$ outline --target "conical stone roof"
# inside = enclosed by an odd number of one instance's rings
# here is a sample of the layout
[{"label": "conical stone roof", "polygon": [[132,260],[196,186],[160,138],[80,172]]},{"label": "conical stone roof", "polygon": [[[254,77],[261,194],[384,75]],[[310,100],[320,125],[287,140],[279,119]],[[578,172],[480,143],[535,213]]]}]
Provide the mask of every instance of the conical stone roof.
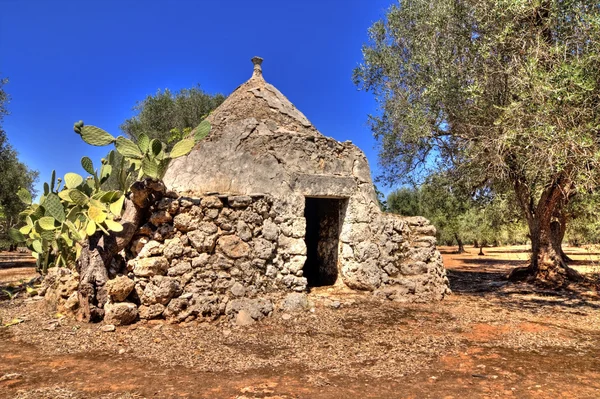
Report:
[{"label": "conical stone roof", "polygon": [[258,120],[269,121],[270,126],[275,130],[295,132],[305,134],[319,134],[306,117],[276,88],[264,80],[262,73],[262,60],[259,56],[252,59],[254,66],[254,71],[251,78],[236,89],[207,119],[212,123],[214,132],[219,132],[224,125],[229,124],[252,117]]},{"label": "conical stone roof", "polygon": [[270,194],[287,197],[292,193],[303,196],[349,197],[358,191],[364,192],[370,200],[376,201],[367,160],[363,153],[349,141],[342,143],[321,134],[299,110],[275,87],[264,80],[261,67],[262,59],[255,57],[252,77],[236,89],[208,118],[212,126],[210,134],[196,146],[189,155],[173,161],[164,179],[167,187],[183,193],[200,194],[215,192],[226,194]]}]

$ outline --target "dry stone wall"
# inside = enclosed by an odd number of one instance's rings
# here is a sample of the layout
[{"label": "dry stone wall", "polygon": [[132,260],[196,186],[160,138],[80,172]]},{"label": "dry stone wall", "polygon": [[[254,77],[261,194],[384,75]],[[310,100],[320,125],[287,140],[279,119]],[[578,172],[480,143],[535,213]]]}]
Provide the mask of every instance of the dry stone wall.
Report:
[{"label": "dry stone wall", "polygon": [[[195,198],[181,197],[173,194],[155,204],[146,224],[140,227],[127,250],[122,252],[109,271],[111,278],[106,285],[110,302],[105,305],[106,321],[113,324],[128,324],[138,319],[165,318],[174,322],[203,318],[213,319],[222,315],[232,318],[257,320],[269,315],[274,309],[273,302],[287,294],[307,291],[307,281],[303,270],[307,257],[305,218],[284,212],[291,205],[269,195],[208,195]],[[353,289],[371,291],[378,295],[399,301],[426,301],[441,298],[450,291],[439,252],[435,248],[435,229],[426,219],[419,217],[408,218],[372,211],[351,199],[340,211],[341,220],[338,255],[339,281]],[[77,304],[75,291],[77,276],[64,269],[56,269],[45,279],[46,298],[59,301],[62,309],[74,310]]]},{"label": "dry stone wall", "polygon": [[305,291],[307,283],[302,270],[306,257],[306,246],[303,239],[303,224],[294,218],[279,215],[274,212],[274,197],[262,195],[242,196],[219,196],[214,195],[197,198],[164,198],[156,206],[147,224],[141,227],[129,250],[127,265],[128,276],[134,283],[130,299],[139,304],[139,318],[146,319],[161,317],[180,320],[196,317],[216,317],[223,314],[236,315],[242,308],[256,319],[273,311],[269,301],[262,298],[273,292]]}]

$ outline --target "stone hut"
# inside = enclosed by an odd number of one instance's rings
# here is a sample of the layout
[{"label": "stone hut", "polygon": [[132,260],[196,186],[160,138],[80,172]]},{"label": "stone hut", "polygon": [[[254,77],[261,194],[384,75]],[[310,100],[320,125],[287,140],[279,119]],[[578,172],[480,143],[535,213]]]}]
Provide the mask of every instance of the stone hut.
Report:
[{"label": "stone hut", "polygon": [[[252,281],[269,280],[263,288],[302,291],[310,287],[329,285],[344,285],[357,290],[381,291],[398,299],[409,300],[441,299],[447,291],[447,281],[439,252],[435,249],[435,229],[424,217],[405,218],[382,213],[379,207],[367,160],[363,152],[349,141],[341,143],[320,133],[302,113],[280,92],[263,78],[260,58],[255,56],[253,76],[240,86],[209,117],[212,127],[211,133],[186,157],[174,160],[164,179],[168,188],[191,198],[207,197],[200,202],[203,223],[209,220],[216,236],[216,254],[222,249],[226,257],[237,265],[248,262],[254,276]],[[219,201],[216,209],[201,205]],[[212,244],[206,247],[211,257],[215,252]],[[230,253],[233,248],[240,253]]]},{"label": "stone hut", "polygon": [[[137,319],[165,318],[179,322],[200,317],[237,316],[243,310],[248,318],[259,319],[274,310],[272,299],[296,292],[304,292],[318,286],[335,286],[367,291],[398,301],[420,301],[441,300],[449,290],[445,270],[435,244],[435,228],[423,217],[404,217],[382,213],[379,208],[367,160],[363,152],[349,141],[341,143],[320,133],[300,111],[274,87],[263,79],[260,58],[255,56],[253,77],[237,88],[210,116],[212,130],[188,155],[173,161],[164,178],[169,194],[154,205],[148,222],[140,228],[124,256],[124,263],[116,264],[107,287],[110,302],[105,305],[107,322],[126,324]],[[59,276],[49,282],[69,278]]]}]

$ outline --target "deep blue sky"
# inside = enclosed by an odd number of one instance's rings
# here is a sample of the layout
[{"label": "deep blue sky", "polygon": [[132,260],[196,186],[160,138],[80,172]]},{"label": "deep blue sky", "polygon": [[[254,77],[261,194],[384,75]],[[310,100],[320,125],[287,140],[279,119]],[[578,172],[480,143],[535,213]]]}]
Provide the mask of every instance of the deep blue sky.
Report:
[{"label": "deep blue sky", "polygon": [[393,0],[231,0],[227,1],[177,0],[164,1],[152,0],[0,0],[0,76],[9,77],[10,83],[4,87],[12,98],[4,127],[21,160],[40,172],[39,188],[54,168],[60,176],[69,171],[84,173],[78,161],[85,154],[97,161],[107,153],[107,149],[87,146],[72,130],[73,122],[82,119],[85,123],[99,126],[116,135],[120,134],[118,126],[133,114],[131,109],[137,101],[164,88],[175,90],[200,83],[204,91],[228,94],[250,77],[252,71],[251,56],[258,55],[264,58],[263,69],[265,78],[291,100],[322,133],[341,141],[352,140],[367,154],[374,175],[378,174],[376,144],[366,123],[368,114],[377,110],[372,94],[358,91],[351,79],[352,71],[361,61],[361,45],[367,41],[367,27],[382,17]]}]

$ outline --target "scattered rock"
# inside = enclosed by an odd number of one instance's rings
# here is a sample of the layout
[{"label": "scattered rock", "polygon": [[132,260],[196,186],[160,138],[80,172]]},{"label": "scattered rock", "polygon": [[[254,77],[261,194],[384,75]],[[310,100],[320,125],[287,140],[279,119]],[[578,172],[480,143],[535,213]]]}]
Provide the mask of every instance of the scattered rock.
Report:
[{"label": "scattered rock", "polygon": [[306,294],[302,293],[289,293],[284,299],[281,305],[281,310],[288,312],[292,312],[305,311],[309,309],[310,305]]},{"label": "scattered rock", "polygon": [[241,284],[238,282],[236,282],[230,289],[231,292],[234,296],[239,297],[243,297],[246,291],[245,287]]},{"label": "scattered rock", "polygon": [[247,310],[243,309],[237,314],[235,321],[238,326],[245,326],[250,325],[255,323],[255,321],[251,315]]},{"label": "scattered rock", "polygon": [[116,329],[115,325],[111,324],[107,324],[100,327],[100,330],[103,332],[112,332],[116,330]]},{"label": "scattered rock", "polygon": [[105,305],[105,322],[116,325],[125,325],[133,323],[137,319],[138,315],[137,307],[135,304],[126,302],[122,302],[118,303],[109,303]]}]

